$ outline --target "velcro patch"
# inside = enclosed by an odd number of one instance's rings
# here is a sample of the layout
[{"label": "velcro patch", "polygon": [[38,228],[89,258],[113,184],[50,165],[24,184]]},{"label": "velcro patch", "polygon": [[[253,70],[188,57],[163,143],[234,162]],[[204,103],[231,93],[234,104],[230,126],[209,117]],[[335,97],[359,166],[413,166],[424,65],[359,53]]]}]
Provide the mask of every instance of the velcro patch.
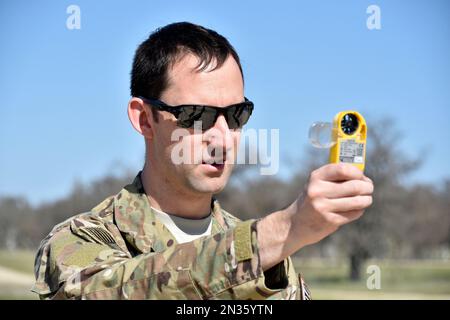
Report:
[{"label": "velcro patch", "polygon": [[252,220],[251,220],[240,223],[237,224],[234,230],[234,246],[237,262],[239,262],[253,258],[253,253],[251,235],[251,225],[255,222]]}]

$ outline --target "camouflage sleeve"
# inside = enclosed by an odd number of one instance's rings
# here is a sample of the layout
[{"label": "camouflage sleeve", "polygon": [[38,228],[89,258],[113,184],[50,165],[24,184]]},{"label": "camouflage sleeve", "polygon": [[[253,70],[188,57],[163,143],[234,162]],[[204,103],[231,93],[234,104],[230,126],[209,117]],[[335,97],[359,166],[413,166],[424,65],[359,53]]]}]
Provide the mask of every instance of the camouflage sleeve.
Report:
[{"label": "camouflage sleeve", "polygon": [[[36,274],[37,280],[34,291],[40,294],[41,299],[264,299],[280,292],[283,288],[271,289],[267,287],[275,283],[275,287],[287,285],[282,278],[283,271],[278,265],[264,273],[261,267],[256,237],[256,219],[237,223],[235,227],[214,235],[200,238],[191,242],[175,245],[159,253],[152,252],[132,257],[118,246],[95,242],[90,242],[72,233],[69,227],[61,230],[45,241],[41,247],[36,260]],[[271,276],[265,279],[265,273]]]}]

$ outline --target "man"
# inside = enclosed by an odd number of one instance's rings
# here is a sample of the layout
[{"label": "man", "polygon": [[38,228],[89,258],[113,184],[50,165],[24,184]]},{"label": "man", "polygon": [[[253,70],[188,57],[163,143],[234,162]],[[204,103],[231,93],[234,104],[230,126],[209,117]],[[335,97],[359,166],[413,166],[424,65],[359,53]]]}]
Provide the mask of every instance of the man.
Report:
[{"label": "man", "polygon": [[[350,165],[327,165],[313,172],[304,192],[287,208],[273,213],[260,220],[241,221],[221,208],[213,196],[224,188],[232,171],[242,127],[251,115],[253,104],[244,97],[243,75],[238,55],[225,38],[213,31],[190,23],[175,23],[155,31],[136,51],[131,76],[131,99],[128,106],[128,115],[133,126],[145,138],[146,158],[144,167],[132,183],[88,212],[76,216],[56,226],[42,242],[35,261],[36,284],[33,289],[43,299],[307,299],[309,295],[301,278],[294,269],[290,256],[304,246],[315,243],[337,230],[339,226],[359,218],[372,201],[373,183],[358,169]],[[174,140],[173,132],[185,132]]]}]

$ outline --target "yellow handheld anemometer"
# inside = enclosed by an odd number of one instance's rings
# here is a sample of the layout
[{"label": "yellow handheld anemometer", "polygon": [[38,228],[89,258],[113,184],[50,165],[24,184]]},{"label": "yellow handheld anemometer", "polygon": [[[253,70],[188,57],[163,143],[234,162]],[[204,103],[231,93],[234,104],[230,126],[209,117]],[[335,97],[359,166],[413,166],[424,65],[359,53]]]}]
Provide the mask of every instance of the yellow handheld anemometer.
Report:
[{"label": "yellow handheld anemometer", "polygon": [[329,163],[351,163],[364,171],[366,150],[367,126],[365,120],[360,113],[353,111],[344,111],[338,113],[333,120],[332,135],[333,135],[332,139],[336,142],[330,150]]}]

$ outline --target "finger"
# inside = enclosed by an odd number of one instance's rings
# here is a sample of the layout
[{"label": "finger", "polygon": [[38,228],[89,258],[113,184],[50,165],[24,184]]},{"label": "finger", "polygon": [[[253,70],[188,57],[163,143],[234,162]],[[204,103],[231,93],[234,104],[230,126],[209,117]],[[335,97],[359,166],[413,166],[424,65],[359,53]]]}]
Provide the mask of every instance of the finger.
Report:
[{"label": "finger", "polygon": [[335,181],[358,180],[362,180],[364,176],[363,172],[355,166],[347,163],[340,163],[336,164],[328,164],[316,170],[311,173],[311,177],[314,178],[327,181]]},{"label": "finger", "polygon": [[356,210],[362,210],[368,208],[372,203],[372,196],[359,195],[361,196],[348,197],[344,198],[330,199],[325,200],[330,212],[344,212]]},{"label": "finger", "polygon": [[325,181],[321,181],[318,185],[318,188],[322,188],[321,189],[322,196],[331,199],[349,197],[361,195],[371,195],[373,192],[373,183],[361,180],[350,180],[344,182],[338,183]]},{"label": "finger", "polygon": [[328,219],[332,221],[333,224],[340,226],[351,222],[358,219],[363,215],[364,211],[365,210],[354,210],[350,211],[341,213],[330,213],[329,217]]}]

